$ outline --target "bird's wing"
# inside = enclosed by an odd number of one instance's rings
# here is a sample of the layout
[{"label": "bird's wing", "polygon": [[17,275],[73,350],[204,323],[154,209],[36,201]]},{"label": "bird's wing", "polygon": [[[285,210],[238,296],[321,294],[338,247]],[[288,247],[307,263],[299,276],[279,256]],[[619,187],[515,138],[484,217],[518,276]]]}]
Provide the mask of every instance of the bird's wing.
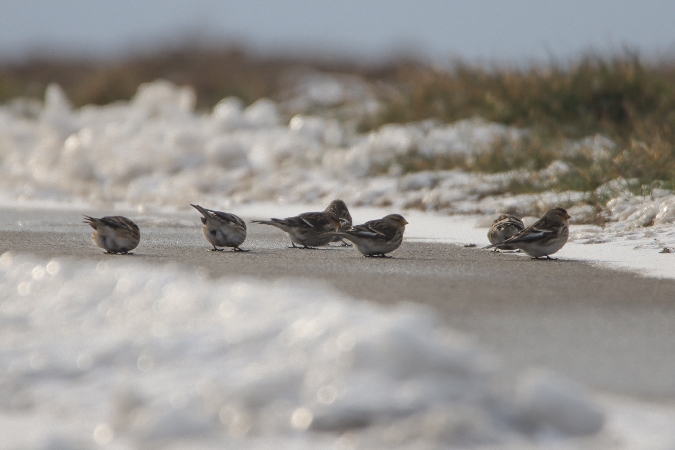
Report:
[{"label": "bird's wing", "polygon": [[548,223],[541,220],[512,237],[504,241],[503,244],[534,241],[546,238],[548,236],[556,234],[558,230],[558,228],[549,223]]},{"label": "bird's wing", "polygon": [[236,224],[245,229],[246,229],[246,225],[244,221],[239,217],[235,215],[230,213],[212,210],[206,210],[215,217],[219,218],[223,221]]},{"label": "bird's wing", "polygon": [[317,231],[335,231],[335,225],[330,219],[329,213],[321,212],[302,213],[298,216],[293,218],[287,218],[286,220],[294,219],[300,228],[310,228]]},{"label": "bird's wing", "polygon": [[385,239],[385,240],[392,240],[396,234],[397,230],[393,227],[380,220],[373,220],[360,225],[354,226],[348,233],[360,236]]},{"label": "bird's wing", "polygon": [[121,216],[108,216],[100,219],[99,220],[101,223],[114,229],[138,229],[137,225],[130,220],[125,217]]}]

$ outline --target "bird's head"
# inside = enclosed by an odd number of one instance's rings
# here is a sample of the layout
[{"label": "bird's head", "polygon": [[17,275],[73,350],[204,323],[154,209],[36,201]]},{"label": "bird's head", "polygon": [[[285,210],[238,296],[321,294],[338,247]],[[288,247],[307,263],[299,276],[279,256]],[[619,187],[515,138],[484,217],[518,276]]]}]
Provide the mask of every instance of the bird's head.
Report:
[{"label": "bird's head", "polygon": [[408,224],[408,223],[404,217],[398,214],[391,214],[384,217],[384,220],[394,224],[398,226],[403,227]]},{"label": "bird's head", "polygon": [[560,222],[567,223],[571,217],[566,210],[560,207],[556,207],[546,212],[545,216],[549,218]]}]

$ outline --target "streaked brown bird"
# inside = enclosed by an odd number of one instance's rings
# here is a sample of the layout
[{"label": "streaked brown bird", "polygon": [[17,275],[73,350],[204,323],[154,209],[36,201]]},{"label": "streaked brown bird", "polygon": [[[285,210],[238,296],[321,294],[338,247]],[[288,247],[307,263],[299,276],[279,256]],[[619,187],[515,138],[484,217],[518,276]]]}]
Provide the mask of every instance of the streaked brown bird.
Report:
[{"label": "streaked brown bird", "polygon": [[[328,206],[324,211],[327,212],[332,213],[340,219],[342,224],[337,231],[346,231],[351,228],[352,224],[352,218],[350,213],[345,202],[339,199],[334,199]],[[352,245],[344,242],[343,238],[339,236],[335,236],[331,242],[342,242],[346,246]]]},{"label": "streaked brown bird", "polygon": [[533,224],[514,236],[506,240],[501,244],[495,244],[485,248],[500,247],[506,245],[517,248],[533,258],[537,259],[545,256],[548,259],[555,259],[548,256],[560,250],[568,240],[569,234],[569,222],[570,217],[566,210],[560,207],[556,207],[546,212],[544,216]]},{"label": "streaked brown bird", "polygon": [[358,251],[367,257],[386,257],[386,254],[396,250],[401,244],[405,227],[408,223],[403,216],[396,214],[390,214],[381,219],[369,221],[363,224],[354,226],[350,229],[344,232],[338,232],[337,234],[352,242]]},{"label": "streaked brown bird", "polygon": [[[508,214],[502,214],[496,219],[495,219],[490,228],[487,235],[491,244],[502,244],[507,239],[516,235],[525,228],[521,219],[515,216]],[[515,250],[518,248],[507,245],[494,249],[494,251],[501,250]]]},{"label": "streaked brown bird", "polygon": [[247,230],[245,222],[239,217],[233,214],[224,212],[207,209],[195,204],[190,204],[203,215],[200,219],[203,224],[202,233],[205,238],[213,247],[212,251],[223,251],[216,247],[231,247],[235,251],[249,251],[244,250],[239,247],[245,240],[247,235]]},{"label": "streaked brown bird", "polygon": [[122,216],[108,216],[100,218],[95,218],[88,216],[84,216],[85,220],[83,222],[89,224],[94,230],[92,237],[94,244],[103,249],[109,254],[127,254],[132,250],[137,247],[140,241],[140,232],[139,228],[134,222],[127,218]]},{"label": "streaked brown bird", "polygon": [[[273,218],[268,221],[255,220],[251,222],[274,226],[286,232],[292,243],[292,248],[313,248],[325,245],[332,241],[336,234],[329,234],[334,233],[343,225],[344,219],[340,219],[332,212],[323,211],[319,212],[311,212],[303,213],[297,216],[280,219]],[[297,244],[303,247],[297,247],[296,244]]]}]

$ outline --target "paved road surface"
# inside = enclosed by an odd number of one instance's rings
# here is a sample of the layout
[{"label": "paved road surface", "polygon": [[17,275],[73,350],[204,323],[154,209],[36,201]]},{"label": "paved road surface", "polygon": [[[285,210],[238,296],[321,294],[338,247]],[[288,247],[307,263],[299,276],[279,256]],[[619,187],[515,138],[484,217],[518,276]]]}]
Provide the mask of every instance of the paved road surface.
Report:
[{"label": "paved road surface", "polygon": [[[535,261],[516,254],[497,254],[481,249],[406,241],[390,260],[364,258],[350,248],[324,248],[316,250],[286,249],[289,242],[281,231],[268,226],[250,224],[248,241],[241,247],[251,249],[250,253],[211,252],[201,235],[197,215],[191,214],[156,220],[149,226],[140,221],[142,240],[134,255],[125,258],[159,264],[178,261],[189,266],[206,268],[212,276],[254,276],[269,279],[285,277],[323,280],[351,296],[387,305],[410,301],[431,306],[454,328],[468,333],[497,354],[506,366],[518,370],[531,366],[547,367],[597,389],[647,398],[675,400],[675,281],[643,278],[622,272],[599,269],[580,262],[568,261]],[[47,256],[71,256],[95,261],[126,256],[103,255],[90,241],[90,228],[82,224],[79,211],[0,210],[0,253],[8,250]]]}]

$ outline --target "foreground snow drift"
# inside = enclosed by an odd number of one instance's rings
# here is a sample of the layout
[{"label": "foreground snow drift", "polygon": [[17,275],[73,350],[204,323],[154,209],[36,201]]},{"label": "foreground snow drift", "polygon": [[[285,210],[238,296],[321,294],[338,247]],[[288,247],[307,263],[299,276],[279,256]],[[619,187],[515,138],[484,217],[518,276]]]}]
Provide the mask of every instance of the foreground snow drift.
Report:
[{"label": "foreground snow drift", "polygon": [[63,260],[46,261],[6,253],[0,257],[0,436],[5,448],[75,449],[106,443],[109,448],[269,448],[354,448],[360,443],[363,448],[444,448],[455,445],[483,448],[542,444],[541,437],[563,442],[571,436],[593,436],[602,429],[606,416],[581,388],[548,373],[530,372],[515,384],[500,371],[494,360],[469,339],[440,325],[430,312],[412,304],[389,309],[355,301],[319,285],[284,282],[266,283],[254,280],[212,280],[174,266],[161,267],[110,261],[94,265]]}]

